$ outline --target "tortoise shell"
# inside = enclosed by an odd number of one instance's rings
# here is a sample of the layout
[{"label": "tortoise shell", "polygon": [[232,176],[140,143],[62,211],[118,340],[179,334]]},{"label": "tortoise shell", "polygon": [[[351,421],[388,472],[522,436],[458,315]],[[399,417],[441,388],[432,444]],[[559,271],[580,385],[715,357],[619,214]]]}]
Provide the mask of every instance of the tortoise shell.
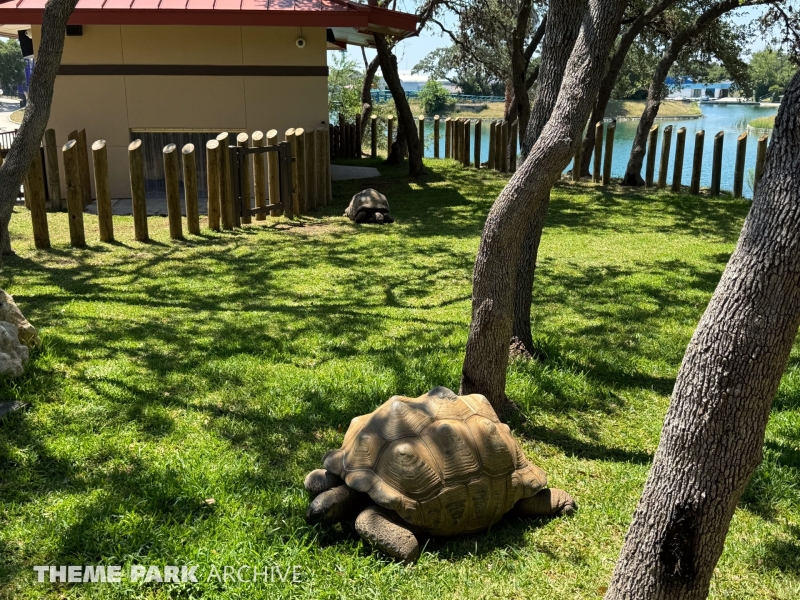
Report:
[{"label": "tortoise shell", "polygon": [[355,220],[359,212],[368,210],[385,214],[389,213],[389,206],[387,198],[382,194],[372,188],[366,188],[353,196],[350,203],[346,209],[344,214],[352,220]]},{"label": "tortoise shell", "polygon": [[487,399],[481,395],[458,396],[444,388],[436,388],[418,398],[394,396],[371,413],[352,419],[341,448],[327,453],[324,459],[324,468],[340,477],[353,489],[368,493],[376,504],[394,511],[408,522],[433,535],[453,535],[478,531],[494,524],[522,498],[533,496],[547,485],[546,473],[528,461],[506,425],[501,423]]}]

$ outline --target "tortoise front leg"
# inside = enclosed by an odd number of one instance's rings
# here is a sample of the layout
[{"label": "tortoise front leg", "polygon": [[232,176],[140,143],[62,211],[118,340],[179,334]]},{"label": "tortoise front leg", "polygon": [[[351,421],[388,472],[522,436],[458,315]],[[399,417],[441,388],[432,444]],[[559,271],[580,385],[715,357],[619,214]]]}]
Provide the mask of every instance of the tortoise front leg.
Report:
[{"label": "tortoise front leg", "polygon": [[311,503],[305,514],[306,521],[310,523],[321,523],[329,525],[343,521],[353,520],[366,507],[372,503],[369,495],[352,489],[346,485],[340,485],[319,494]]},{"label": "tortoise front leg", "polygon": [[517,515],[529,517],[556,516],[569,515],[573,513],[577,510],[577,505],[572,497],[564,491],[556,488],[548,488],[542,490],[533,496],[521,500],[516,503],[513,510]]},{"label": "tortoise front leg", "polygon": [[405,563],[412,563],[418,559],[420,551],[418,542],[415,536],[409,528],[403,524],[400,518],[390,511],[378,506],[373,505],[361,512],[355,522],[356,531],[361,537],[392,557],[400,560]]}]

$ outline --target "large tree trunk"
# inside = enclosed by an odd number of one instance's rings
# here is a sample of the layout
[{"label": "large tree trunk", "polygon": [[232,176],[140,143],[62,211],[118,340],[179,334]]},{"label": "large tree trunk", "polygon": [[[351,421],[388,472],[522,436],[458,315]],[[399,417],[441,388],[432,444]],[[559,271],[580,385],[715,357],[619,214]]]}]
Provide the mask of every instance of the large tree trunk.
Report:
[{"label": "large tree trunk", "polygon": [[371,90],[375,75],[377,70],[380,65],[379,59],[377,55],[367,64],[365,55],[364,54],[366,70],[361,93],[362,108],[360,117],[361,129],[361,143],[363,146],[363,141],[372,113],[372,99]]},{"label": "large tree trunk", "polygon": [[384,79],[392,94],[398,114],[398,141],[392,147],[386,162],[390,164],[401,164],[407,146],[409,160],[409,175],[416,176],[423,174],[422,150],[414,119],[399,78],[396,58],[390,49],[384,34],[375,33],[374,35],[378,57]]},{"label": "large tree trunk", "polygon": [[538,205],[543,201],[569,161],[581,139],[584,124],[604,71],[604,63],[618,28],[626,0],[590,0],[586,11],[587,0],[572,0],[557,4],[582,18],[582,26],[568,61],[561,88],[551,116],[523,163],[504,189],[490,211],[482,235],[473,278],[472,319],[462,372],[461,393],[484,393],[500,416],[506,415],[512,406],[505,395],[505,385],[514,310],[514,295],[520,251]]},{"label": "large tree trunk", "polygon": [[652,6],[633,21],[620,37],[617,47],[612,57],[602,83],[589,121],[590,125],[587,130],[583,143],[581,173],[589,176],[595,140],[595,129],[592,125],[604,120],[606,110],[618,77],[622,69],[626,57],[635,40],[644,28],[677,0],[662,0]]},{"label": "large tree trunk", "polygon": [[645,184],[641,174],[642,166],[646,152],[646,145],[649,132],[657,115],[661,103],[665,80],[672,65],[678,57],[685,46],[689,42],[702,32],[721,16],[739,7],[757,4],[764,4],[764,1],[722,0],[717,2],[696,18],[694,22],[676,35],[665,51],[655,70],[649,89],[645,108],[639,122],[622,183],[623,185],[640,186]]},{"label": "large tree trunk", "polygon": [[533,83],[532,80],[528,86],[528,70],[531,58],[536,48],[543,38],[546,27],[546,16],[542,20],[527,47],[524,46],[525,37],[531,17],[532,7],[532,0],[522,0],[517,16],[516,26],[512,33],[511,56],[511,84],[513,95],[511,109],[507,111],[506,118],[511,122],[519,120],[519,131],[526,131],[530,119],[531,107],[528,91]]},{"label": "large tree trunk", "polygon": [[800,74],[796,74],[788,87],[779,111],[765,168],[738,243],[713,296],[689,344],[678,375],[654,462],[605,598],[612,599],[695,600],[707,597],[710,580],[723,548],[730,521],[742,493],[760,461],[769,411],[800,324],[800,125]]},{"label": "large tree trunk", "polygon": [[[567,63],[578,35],[582,20],[582,13],[578,10],[572,10],[569,4],[553,3],[545,31],[536,97],[532,115],[527,128],[519,130],[524,133],[521,146],[523,160],[537,139],[553,111],[559,92]],[[515,354],[534,356],[538,354],[533,344],[530,318],[532,298],[532,288],[540,239],[549,204],[549,188],[547,194],[536,202],[532,221],[524,239],[517,269],[511,348]]]},{"label": "large tree trunk", "polygon": [[42,19],[41,38],[31,79],[27,103],[23,120],[18,132],[0,169],[0,254],[12,254],[9,230],[9,224],[16,199],[23,181],[38,150],[48,122],[52,100],[54,84],[59,68],[63,50],[66,24],[78,0],[49,0],[45,6]]}]

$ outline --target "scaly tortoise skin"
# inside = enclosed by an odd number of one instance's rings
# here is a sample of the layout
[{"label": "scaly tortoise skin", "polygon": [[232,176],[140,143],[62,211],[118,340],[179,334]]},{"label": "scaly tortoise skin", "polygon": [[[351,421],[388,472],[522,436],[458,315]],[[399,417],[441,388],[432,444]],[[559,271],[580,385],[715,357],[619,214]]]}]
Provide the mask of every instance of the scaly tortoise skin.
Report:
[{"label": "scaly tortoise skin", "polygon": [[[371,413],[352,419],[341,448],[327,453],[323,460],[325,469],[312,472],[306,479],[306,487],[314,497],[323,490],[332,497],[334,492],[348,499],[336,501],[338,507],[345,503],[351,507],[350,516],[357,515],[356,528],[361,535],[398,558],[409,558],[387,548],[368,531],[360,531],[358,521],[370,510],[377,511],[394,525],[419,535],[448,536],[476,532],[491,526],[516,507],[518,513],[534,516],[570,513],[576,508],[571,498],[560,490],[547,490],[547,475],[527,459],[506,425],[500,422],[487,399],[477,394],[459,397],[446,388],[435,388],[419,398],[393,397]],[[321,516],[319,505],[330,505],[323,493],[310,506],[306,516],[310,522],[346,520],[348,509],[342,509],[334,518]],[[364,510],[372,502],[380,507]],[[369,513],[373,522],[377,515]]]}]

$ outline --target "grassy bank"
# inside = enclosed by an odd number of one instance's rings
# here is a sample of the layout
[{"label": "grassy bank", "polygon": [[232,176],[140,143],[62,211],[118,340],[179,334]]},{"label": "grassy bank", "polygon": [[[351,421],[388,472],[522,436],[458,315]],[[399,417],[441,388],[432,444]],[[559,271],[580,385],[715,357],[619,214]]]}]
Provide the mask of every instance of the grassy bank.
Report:
[{"label": "grassy bank", "polygon": [[[431,541],[415,567],[401,567],[374,553],[349,531],[306,526],[302,475],[319,465],[323,452],[340,445],[349,420],[397,394],[417,395],[438,384],[457,388],[469,320],[472,267],[486,213],[505,181],[500,175],[459,168],[453,161],[426,161],[430,173],[417,181],[384,166],[381,180],[334,183],[334,204],[291,224],[279,218],[231,233],[205,233],[172,244],[165,218],[150,218],[151,244],[134,243],[131,218],[114,218],[118,244],[99,244],[96,217],[86,214],[88,249],[69,249],[66,214],[49,215],[54,250],[34,251],[27,210],[17,207],[11,225],[17,255],[6,260],[0,278],[46,342],[23,380],[1,384],[1,398],[29,401],[32,409],[0,423],[0,597],[205,598],[512,598],[596,599],[602,596],[652,459],[674,378],[687,343],[735,243],[749,202],[565,185],[554,190],[537,276],[534,322],[536,341],[547,354],[544,363],[512,363],[508,393],[525,409],[530,422],[515,432],[528,455],[547,471],[552,485],[570,490],[581,506],[575,518],[535,521],[507,518],[486,534]],[[712,586],[713,598],[796,598],[800,593],[800,372],[795,351],[772,412],[763,463],[737,511]],[[199,584],[37,585],[32,565],[198,565]],[[370,184],[388,195],[397,224],[356,227],[340,216],[352,193]],[[276,565],[301,568],[301,582],[207,583],[211,565]]]},{"label": "grassy bank", "polygon": [[[605,114],[606,118],[640,118],[646,102],[632,100],[611,100]],[[659,110],[658,117],[673,117],[700,116],[702,112],[697,102],[662,102]],[[484,110],[477,112],[463,110],[450,113],[441,113],[450,116],[469,117],[485,119],[503,119],[505,106],[502,102],[486,103]],[[411,100],[409,103],[414,115],[424,114],[418,102]]]},{"label": "grassy bank", "polygon": [[775,121],[776,115],[768,117],[762,117],[754,119],[748,123],[748,127],[759,129],[773,129]]}]

